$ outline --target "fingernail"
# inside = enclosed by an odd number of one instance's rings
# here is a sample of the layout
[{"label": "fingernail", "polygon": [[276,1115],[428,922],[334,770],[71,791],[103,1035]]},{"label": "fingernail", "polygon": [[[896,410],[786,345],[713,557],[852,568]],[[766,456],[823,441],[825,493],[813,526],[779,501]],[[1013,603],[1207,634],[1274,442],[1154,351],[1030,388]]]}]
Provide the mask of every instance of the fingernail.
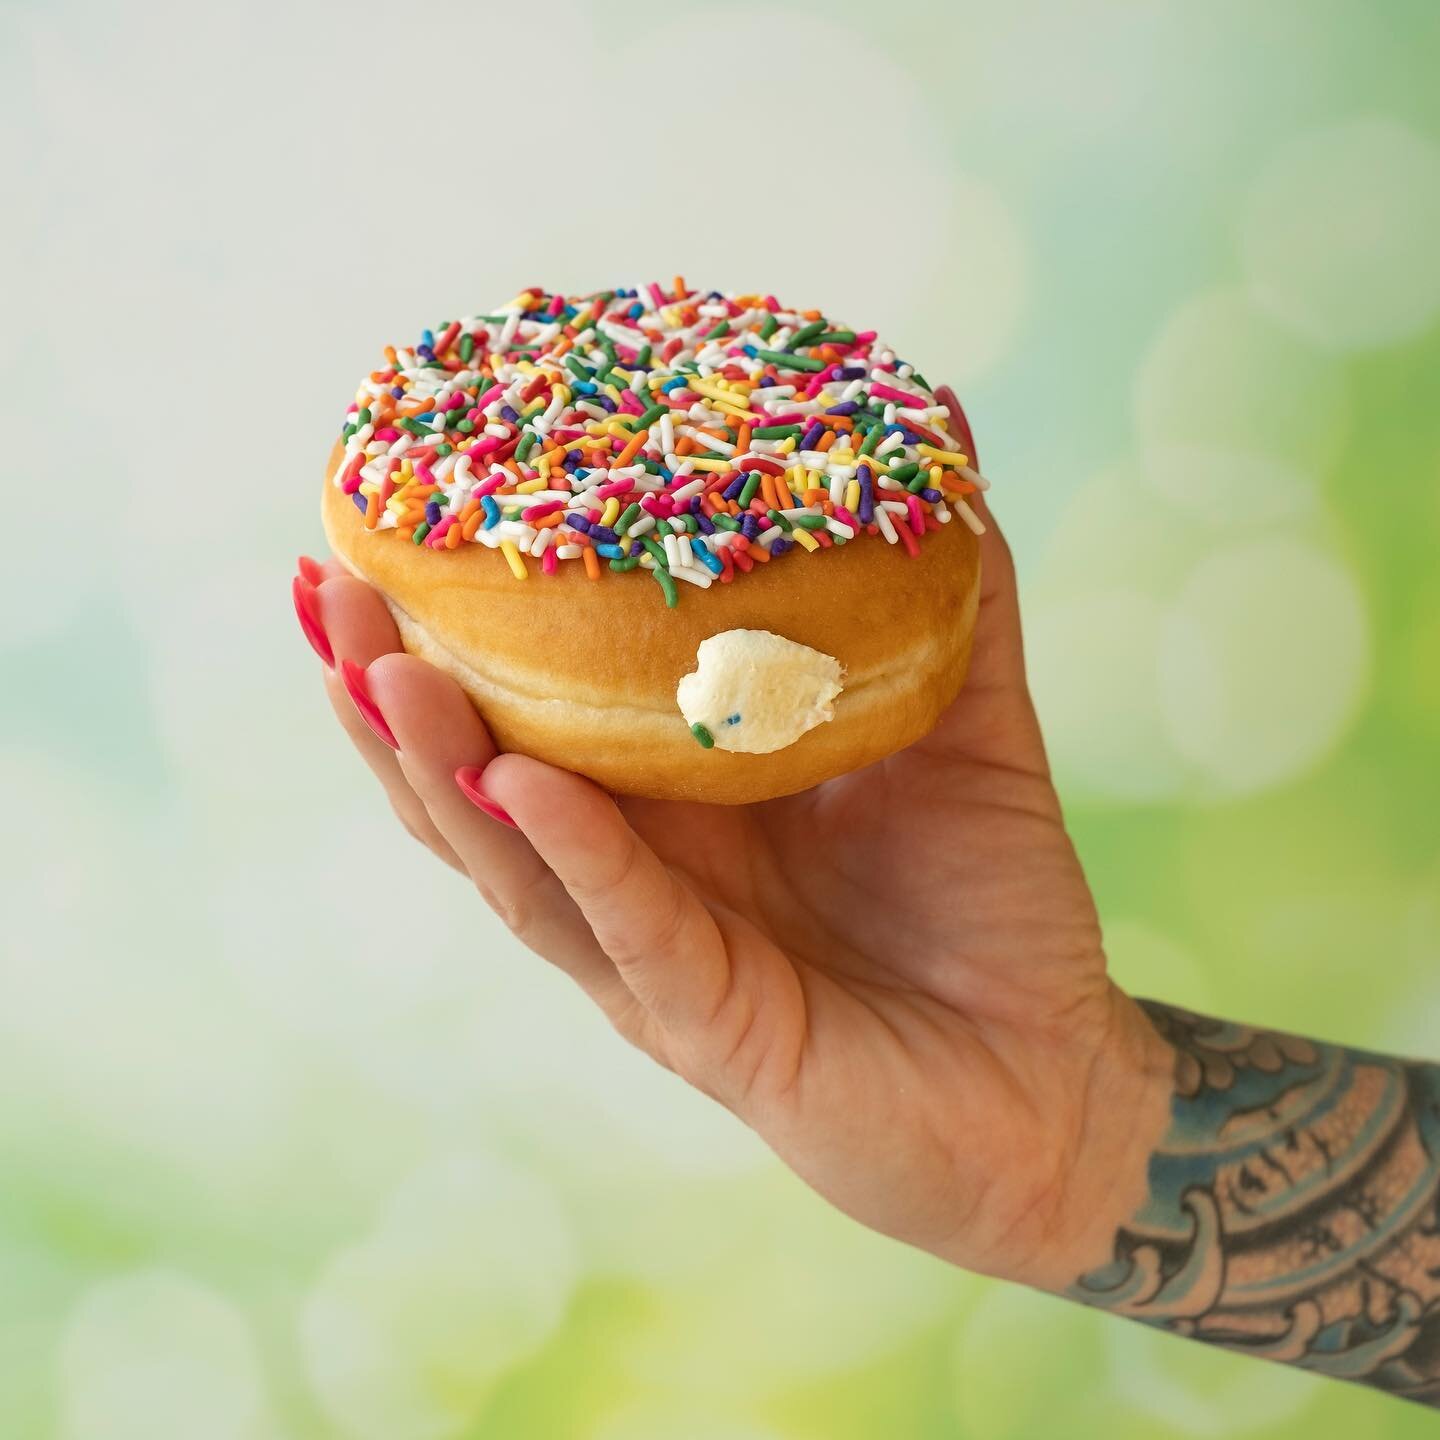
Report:
[{"label": "fingernail", "polygon": [[325,577],[321,563],[305,554],[298,557],[297,565],[300,575],[313,586],[318,586]]},{"label": "fingernail", "polygon": [[334,653],[323,626],[319,612],[318,601],[314,584],[298,574],[292,581],[292,596],[297,616],[303,633],[311,646],[327,667],[334,668]]},{"label": "fingernail", "polygon": [[346,658],[341,664],[341,676],[347,690],[359,713],[375,734],[394,750],[399,750],[400,746],[382,713],[369,694],[367,687],[365,670],[353,661]]},{"label": "fingernail", "polygon": [[486,796],[481,788],[482,772],[480,768],[472,766],[458,768],[455,774],[455,780],[458,787],[472,803],[490,817],[513,829],[519,829],[516,823],[506,811]]}]

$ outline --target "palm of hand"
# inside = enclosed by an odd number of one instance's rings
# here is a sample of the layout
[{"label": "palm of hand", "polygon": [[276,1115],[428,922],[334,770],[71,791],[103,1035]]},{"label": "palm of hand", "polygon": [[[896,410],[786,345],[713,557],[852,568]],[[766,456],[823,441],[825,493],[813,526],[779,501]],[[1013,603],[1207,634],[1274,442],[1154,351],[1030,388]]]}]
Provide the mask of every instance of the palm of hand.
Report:
[{"label": "palm of hand", "polygon": [[959,1254],[968,1265],[1012,1272],[1064,1199],[1059,1178],[1082,1129],[1088,1043],[1109,1024],[1109,995],[1093,903],[1059,813],[1028,703],[997,680],[995,658],[982,648],[973,680],[934,736],[885,762],[802,794],[745,810],[639,801],[621,802],[628,821],[710,912],[730,977],[729,997],[711,1018],[700,1057],[622,1004],[619,1027],[665,1063],[717,1093],[761,1133],[800,1175],[858,1219],[927,1248]]}]

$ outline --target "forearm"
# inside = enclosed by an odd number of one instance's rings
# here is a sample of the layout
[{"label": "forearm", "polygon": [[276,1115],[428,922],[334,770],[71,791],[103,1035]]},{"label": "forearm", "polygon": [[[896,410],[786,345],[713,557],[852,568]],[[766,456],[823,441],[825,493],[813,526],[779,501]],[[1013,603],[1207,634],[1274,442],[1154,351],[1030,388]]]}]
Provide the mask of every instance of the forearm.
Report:
[{"label": "forearm", "polygon": [[1117,1227],[1111,1263],[1082,1276],[1067,1291],[1072,1298],[1209,1343],[1364,1384],[1440,1408],[1440,1066],[1405,1061],[1201,1018],[1151,1001],[1140,1004],[1175,1055],[1168,1127],[1147,1160],[1144,1202]]}]

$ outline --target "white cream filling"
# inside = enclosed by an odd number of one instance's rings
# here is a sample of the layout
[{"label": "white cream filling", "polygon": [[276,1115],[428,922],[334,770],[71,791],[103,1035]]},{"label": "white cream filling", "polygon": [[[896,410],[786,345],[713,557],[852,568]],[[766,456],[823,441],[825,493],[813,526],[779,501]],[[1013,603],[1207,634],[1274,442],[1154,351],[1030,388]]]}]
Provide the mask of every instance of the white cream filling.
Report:
[{"label": "white cream filling", "polygon": [[842,670],[836,658],[764,630],[735,629],[705,638],[697,648],[697,669],[681,678],[677,690],[677,702],[687,724],[704,726],[720,750],[752,754],[771,753],[791,745],[807,731],[834,718],[834,701],[842,689]]}]

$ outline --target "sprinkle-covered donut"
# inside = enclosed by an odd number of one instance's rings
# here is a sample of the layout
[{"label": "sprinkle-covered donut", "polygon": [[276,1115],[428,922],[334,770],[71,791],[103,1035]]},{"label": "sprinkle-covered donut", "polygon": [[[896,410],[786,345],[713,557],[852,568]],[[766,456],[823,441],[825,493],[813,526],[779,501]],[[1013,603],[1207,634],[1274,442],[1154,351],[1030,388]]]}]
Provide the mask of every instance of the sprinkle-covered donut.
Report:
[{"label": "sprinkle-covered donut", "polygon": [[[532,288],[498,309],[426,329],[413,347],[386,347],[384,366],[361,381],[331,463],[324,516],[336,552],[387,596],[407,645],[459,677],[502,743],[583,772],[619,791],[735,801],[782,793],[879,757],[927,730],[960,683],[977,594],[979,518],[967,499],[987,484],[973,466],[973,442],[917,372],[876,337],[764,296],[691,291],[678,278],[668,293],[656,284],[569,298]],[[892,719],[869,716],[870,737],[850,732],[881,697],[875,686],[886,670]],[[663,749],[672,743],[686,773],[667,776]],[[546,658],[542,648],[562,630],[564,651]],[[914,651],[908,685],[898,672],[905,651]],[[917,605],[896,609],[918,583]]]}]

